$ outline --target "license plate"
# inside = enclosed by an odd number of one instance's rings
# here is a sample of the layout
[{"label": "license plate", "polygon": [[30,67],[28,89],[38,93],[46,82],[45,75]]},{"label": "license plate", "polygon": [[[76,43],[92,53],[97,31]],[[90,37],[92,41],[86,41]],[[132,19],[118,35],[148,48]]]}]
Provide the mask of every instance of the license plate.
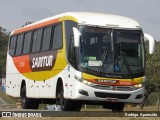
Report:
[{"label": "license plate", "polygon": [[106,101],[109,102],[118,102],[118,99],[116,98],[106,98]]}]

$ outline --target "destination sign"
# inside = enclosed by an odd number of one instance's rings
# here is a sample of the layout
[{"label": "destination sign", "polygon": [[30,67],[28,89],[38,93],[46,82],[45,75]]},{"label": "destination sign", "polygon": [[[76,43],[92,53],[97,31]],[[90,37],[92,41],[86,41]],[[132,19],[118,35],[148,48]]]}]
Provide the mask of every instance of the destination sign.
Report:
[{"label": "destination sign", "polygon": [[99,33],[103,33],[107,34],[111,33],[111,29],[98,27],[86,26],[80,26],[80,31],[84,32],[82,31],[87,32]]}]

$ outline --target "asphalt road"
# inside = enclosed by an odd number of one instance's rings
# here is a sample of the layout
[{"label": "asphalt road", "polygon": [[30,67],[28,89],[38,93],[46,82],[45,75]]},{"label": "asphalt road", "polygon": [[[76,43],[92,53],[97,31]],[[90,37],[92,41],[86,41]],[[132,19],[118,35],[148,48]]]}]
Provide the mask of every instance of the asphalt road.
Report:
[{"label": "asphalt road", "polygon": [[0,96],[0,105],[6,105],[7,104]]}]

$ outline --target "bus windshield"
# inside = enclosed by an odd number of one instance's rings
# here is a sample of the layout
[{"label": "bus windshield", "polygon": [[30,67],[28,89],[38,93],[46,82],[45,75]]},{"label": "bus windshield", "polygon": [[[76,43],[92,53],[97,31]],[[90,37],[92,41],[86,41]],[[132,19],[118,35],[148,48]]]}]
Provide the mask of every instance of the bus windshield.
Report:
[{"label": "bus windshield", "polygon": [[125,30],[119,29],[103,28],[87,26],[79,26],[79,29],[81,33],[80,46],[79,66],[85,69],[98,72],[107,73],[128,74],[132,75],[133,73],[137,73],[143,71],[144,69],[144,53],[143,42],[142,31],[140,30]]}]

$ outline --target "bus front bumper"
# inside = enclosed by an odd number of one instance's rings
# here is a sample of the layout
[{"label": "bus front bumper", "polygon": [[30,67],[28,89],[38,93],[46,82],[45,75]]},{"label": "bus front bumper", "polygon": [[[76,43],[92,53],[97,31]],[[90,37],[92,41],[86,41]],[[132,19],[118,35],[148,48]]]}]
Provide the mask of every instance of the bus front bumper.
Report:
[{"label": "bus front bumper", "polygon": [[107,103],[107,101],[112,102],[112,101],[115,102],[133,103],[137,104],[142,103],[142,102],[144,98],[144,87],[131,91],[123,91],[111,90],[97,89],[86,85],[78,81],[76,81],[76,83],[75,90],[71,92],[73,92],[73,94],[72,99],[81,100],[97,101],[102,102],[106,101]]}]

